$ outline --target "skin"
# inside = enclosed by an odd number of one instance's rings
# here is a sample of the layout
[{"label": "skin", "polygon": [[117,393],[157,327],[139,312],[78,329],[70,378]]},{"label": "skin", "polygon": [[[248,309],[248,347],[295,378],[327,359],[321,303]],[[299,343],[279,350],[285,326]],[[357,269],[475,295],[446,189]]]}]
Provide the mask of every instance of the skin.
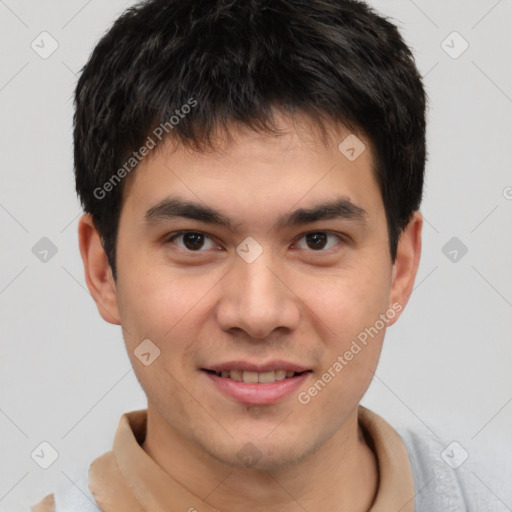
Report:
[{"label": "skin", "polygon": [[[285,135],[277,137],[232,125],[230,139],[219,135],[220,147],[214,152],[194,152],[171,142],[148,155],[125,186],[117,243],[117,283],[114,279],[90,215],[80,217],[79,240],[87,284],[104,320],[121,326],[134,370],[148,398],[148,427],[143,449],[171,476],[199,496],[208,496],[207,503],[226,512],[238,510],[250,503],[252,511],[331,510],[361,512],[370,509],[378,487],[378,471],[375,456],[365,441],[357,421],[357,408],[377,367],[386,328],[381,330],[306,406],[298,401],[298,392],[307,391],[350,346],[354,339],[396,304],[404,308],[411,293],[420,258],[422,217],[417,211],[400,237],[396,261],[391,263],[384,206],[374,174],[371,142],[359,134],[367,149],[352,163],[338,149],[338,145],[350,132],[346,127],[333,125],[326,145],[305,118],[275,115]],[[220,393],[199,368],[235,359],[262,362],[280,358],[312,369],[300,389],[273,405],[244,405]],[[236,225],[234,230],[184,218],[161,221],[148,227],[144,221],[145,212],[169,196],[200,202],[224,213]],[[276,227],[277,218],[291,210],[342,196],[367,212],[366,222],[332,218],[300,226]],[[146,367],[133,354],[137,346],[148,337],[161,349],[160,357]],[[238,245],[250,235],[264,250],[254,262],[248,263],[235,252]],[[199,251],[190,250],[183,237],[168,241],[172,233],[189,230],[207,234]],[[250,441],[262,455],[255,467],[245,468],[236,454]],[[317,249],[304,236],[314,231],[330,234],[324,248]],[[401,316],[397,312],[387,328]]]}]

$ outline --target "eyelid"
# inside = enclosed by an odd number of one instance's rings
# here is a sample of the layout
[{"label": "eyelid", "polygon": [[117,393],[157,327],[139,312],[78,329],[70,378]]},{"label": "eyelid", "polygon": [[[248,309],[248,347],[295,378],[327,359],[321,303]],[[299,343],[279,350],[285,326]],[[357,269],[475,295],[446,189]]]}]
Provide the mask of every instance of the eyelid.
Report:
[{"label": "eyelid", "polygon": [[[212,242],[216,243],[213,236],[206,233],[202,231],[196,230],[181,230],[183,231],[174,232],[170,234],[164,238],[164,244],[170,243],[174,243],[174,239],[179,237],[185,234],[194,233],[202,235],[206,238],[210,239]],[[190,253],[196,253],[205,252],[207,251],[202,249],[195,251],[193,251],[179,247],[177,248]]]},{"label": "eyelid", "polygon": [[[347,236],[340,233],[329,230],[316,229],[318,230],[310,230],[305,232],[301,234],[296,237],[296,241],[293,243],[295,244],[303,238],[309,234],[320,233],[324,233],[329,236],[329,235],[337,237],[341,243],[347,243],[348,241]],[[315,254],[327,254],[332,252],[336,250],[339,244],[336,245],[327,249],[323,249],[315,250],[311,249],[306,251]]]},{"label": "eyelid", "polygon": [[[325,233],[325,234],[337,237],[341,243],[348,243],[347,235],[329,230],[316,229],[318,230],[312,230],[306,231],[297,236],[292,244],[294,245],[307,235],[317,233]],[[216,244],[215,237],[205,232],[197,230],[184,230],[172,233],[165,237],[164,243],[171,243],[178,237],[188,233],[195,233],[200,234],[209,239]],[[310,250],[304,249],[308,252],[321,254],[322,253],[327,253],[331,252],[337,248],[339,244],[336,244],[335,246],[328,249]],[[186,249],[178,248],[189,253],[194,253],[207,252],[207,250],[200,249],[196,251]]]}]

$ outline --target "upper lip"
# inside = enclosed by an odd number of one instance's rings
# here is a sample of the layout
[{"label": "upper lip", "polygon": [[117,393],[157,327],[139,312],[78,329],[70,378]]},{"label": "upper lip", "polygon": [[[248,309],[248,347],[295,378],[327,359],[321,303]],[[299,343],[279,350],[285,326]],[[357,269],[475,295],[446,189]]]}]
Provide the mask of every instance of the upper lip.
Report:
[{"label": "upper lip", "polygon": [[292,371],[298,373],[310,370],[310,368],[290,362],[282,360],[272,360],[265,363],[257,363],[241,360],[234,360],[203,367],[202,369],[216,371],[214,372],[233,370],[258,372],[259,373],[278,370]]}]

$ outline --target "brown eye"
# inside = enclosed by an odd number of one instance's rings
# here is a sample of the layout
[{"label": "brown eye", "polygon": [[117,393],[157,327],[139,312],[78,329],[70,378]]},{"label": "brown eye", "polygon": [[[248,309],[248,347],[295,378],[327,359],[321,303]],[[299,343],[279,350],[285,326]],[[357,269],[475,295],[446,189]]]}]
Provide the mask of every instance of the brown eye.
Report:
[{"label": "brown eye", "polygon": [[185,231],[176,234],[167,241],[175,244],[175,240],[183,239],[182,240],[181,244],[176,243],[178,246],[185,250],[192,252],[203,252],[200,250],[205,248],[205,241],[210,240],[210,248],[206,243],[206,250],[215,246],[209,237],[203,233],[199,232],[191,231]]},{"label": "brown eye", "polygon": [[327,238],[326,234],[322,232],[317,232],[319,233],[311,233],[307,235],[306,236],[307,243],[309,247],[315,250],[321,249],[324,248],[325,244],[326,244]]},{"label": "brown eye", "polygon": [[[304,239],[306,243],[306,247],[300,247],[300,244],[297,244],[299,249],[306,249],[316,251],[320,251],[327,252],[327,250],[332,248],[336,246],[341,241],[343,241],[342,237],[333,233],[325,232],[322,231],[318,232],[311,232],[306,234],[302,236],[300,240]],[[328,242],[330,237],[335,242]]]},{"label": "brown eye", "polygon": [[183,235],[183,242],[187,249],[193,250],[197,250],[201,248],[204,242],[204,235],[199,233],[195,233],[187,233]]}]

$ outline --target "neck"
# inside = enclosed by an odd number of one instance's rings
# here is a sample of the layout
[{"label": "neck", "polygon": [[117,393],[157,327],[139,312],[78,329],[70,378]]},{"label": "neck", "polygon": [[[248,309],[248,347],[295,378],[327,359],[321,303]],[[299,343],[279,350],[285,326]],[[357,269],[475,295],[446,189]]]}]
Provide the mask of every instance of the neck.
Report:
[{"label": "neck", "polygon": [[184,439],[168,426],[148,405],[148,418],[146,438],[142,446],[146,453],[171,477],[209,505],[224,512],[233,512],[246,508],[250,502],[252,512],[296,511],[328,509],[343,512],[367,512],[371,507],[377,493],[379,477],[376,457],[367,443],[357,419],[356,408],[339,431],[315,451],[293,465],[268,471],[235,467],[220,462],[204,452],[201,448]]}]

